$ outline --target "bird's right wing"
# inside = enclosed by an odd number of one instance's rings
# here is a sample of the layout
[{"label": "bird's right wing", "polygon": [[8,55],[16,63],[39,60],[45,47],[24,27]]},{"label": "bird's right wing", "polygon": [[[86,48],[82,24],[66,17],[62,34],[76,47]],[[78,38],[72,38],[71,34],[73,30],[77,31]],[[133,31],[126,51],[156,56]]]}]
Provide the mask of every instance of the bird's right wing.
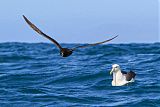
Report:
[{"label": "bird's right wing", "polygon": [[49,36],[44,33],[32,23],[23,15],[23,17],[29,26],[38,33],[51,41],[60,49],[62,49],[62,48],[58,42]]}]

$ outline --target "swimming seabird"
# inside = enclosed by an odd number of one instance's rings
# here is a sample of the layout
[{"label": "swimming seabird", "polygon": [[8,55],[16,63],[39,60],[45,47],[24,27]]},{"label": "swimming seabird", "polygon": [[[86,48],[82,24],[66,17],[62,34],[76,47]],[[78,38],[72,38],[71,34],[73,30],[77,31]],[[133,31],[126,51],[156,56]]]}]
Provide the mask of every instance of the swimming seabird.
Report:
[{"label": "swimming seabird", "polygon": [[131,82],[134,82],[135,81],[135,77],[136,75],[133,71],[127,72],[125,72],[121,71],[120,66],[117,64],[113,64],[112,66],[112,70],[110,72],[110,76],[113,72],[113,75],[112,86],[121,86]]},{"label": "swimming seabird", "polygon": [[118,35],[112,38],[101,42],[90,44],[85,45],[81,46],[77,46],[73,48],[69,49],[70,48],[64,48],[54,39],[44,33],[32,23],[23,15],[23,17],[29,26],[38,33],[51,41],[60,49],[60,55],[63,57],[67,57],[71,55],[73,51],[74,51],[79,48],[84,48],[89,46],[93,46],[107,42],[111,41],[112,40],[118,36]]}]

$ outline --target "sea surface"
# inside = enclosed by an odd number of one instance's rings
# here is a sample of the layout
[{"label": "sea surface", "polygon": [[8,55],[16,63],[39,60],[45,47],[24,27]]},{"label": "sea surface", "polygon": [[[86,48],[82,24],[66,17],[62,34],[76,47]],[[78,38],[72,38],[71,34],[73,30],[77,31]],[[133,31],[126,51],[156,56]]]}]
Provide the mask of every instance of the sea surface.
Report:
[{"label": "sea surface", "polygon": [[[137,43],[129,44],[108,44],[85,48],[86,49],[79,49],[70,56],[66,58],[61,57],[59,54],[59,50],[53,44],[47,43],[0,43],[0,107],[160,107],[160,43],[144,44],[135,44]],[[115,87],[111,85],[112,77],[109,73],[111,69],[112,64],[119,64],[122,70],[126,71],[133,70],[136,74],[136,81],[133,83],[125,86]],[[61,44],[65,47],[73,47],[79,44]]]}]

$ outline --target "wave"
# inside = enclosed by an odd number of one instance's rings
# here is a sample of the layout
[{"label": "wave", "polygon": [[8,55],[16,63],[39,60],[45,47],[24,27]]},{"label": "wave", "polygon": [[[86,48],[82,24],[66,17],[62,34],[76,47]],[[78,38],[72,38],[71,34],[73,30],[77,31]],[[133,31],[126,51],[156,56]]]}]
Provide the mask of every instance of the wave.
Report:
[{"label": "wave", "polygon": [[[160,106],[159,102],[160,97],[158,96],[160,87],[159,83],[160,79],[159,77],[160,71],[159,72],[160,52],[160,43],[146,44],[108,44],[85,48],[86,49],[79,49],[73,53],[70,57],[63,58],[59,55],[59,51],[53,44],[41,43],[0,43],[0,102],[1,106],[109,106],[113,107],[126,106],[134,107],[135,106],[139,107],[154,106]],[[121,87],[111,87],[112,76],[109,75],[109,71],[111,70],[111,65],[115,63],[119,64],[124,71],[134,70],[137,74],[135,83],[131,84]],[[73,47],[78,44],[61,44],[65,47]]]}]

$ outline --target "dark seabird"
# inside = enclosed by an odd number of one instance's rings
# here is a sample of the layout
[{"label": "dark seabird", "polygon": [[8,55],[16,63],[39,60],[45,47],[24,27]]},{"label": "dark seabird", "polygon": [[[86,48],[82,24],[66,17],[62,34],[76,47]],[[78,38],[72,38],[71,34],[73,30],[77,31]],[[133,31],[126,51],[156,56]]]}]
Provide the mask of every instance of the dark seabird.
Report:
[{"label": "dark seabird", "polygon": [[112,67],[112,71],[111,69],[110,74],[114,73],[113,74],[112,86],[121,86],[135,81],[135,77],[136,75],[133,71],[127,72],[125,72],[121,71],[120,66],[117,64],[113,64]]},{"label": "dark seabird", "polygon": [[27,23],[28,23],[31,28],[41,35],[53,42],[60,50],[60,55],[63,57],[67,57],[71,55],[73,51],[74,51],[79,48],[84,48],[89,46],[93,46],[107,42],[111,41],[112,40],[118,36],[118,35],[112,38],[101,42],[90,44],[85,45],[81,46],[78,46],[70,49],[68,48],[64,48],[55,40],[49,36],[44,33],[32,23],[23,15],[23,17]]}]

